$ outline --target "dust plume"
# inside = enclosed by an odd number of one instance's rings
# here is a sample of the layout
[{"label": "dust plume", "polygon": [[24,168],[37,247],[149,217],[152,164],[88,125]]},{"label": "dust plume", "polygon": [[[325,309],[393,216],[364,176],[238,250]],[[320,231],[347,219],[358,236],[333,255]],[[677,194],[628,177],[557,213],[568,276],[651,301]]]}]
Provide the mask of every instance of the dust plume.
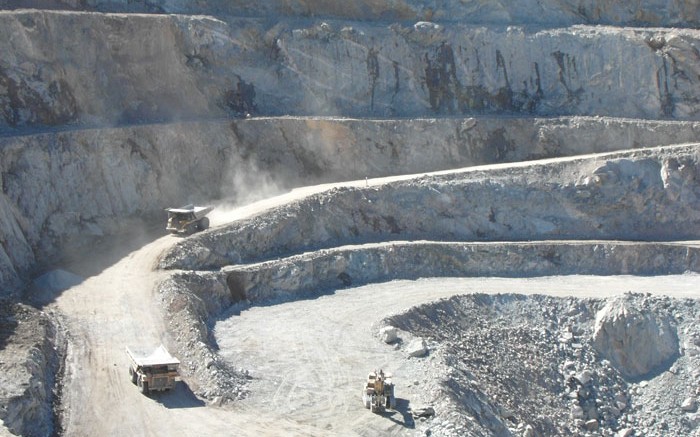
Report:
[{"label": "dust plume", "polygon": [[271,198],[289,191],[290,184],[276,179],[268,172],[260,169],[256,162],[248,160],[244,162],[240,161],[233,163],[224,177],[220,192],[225,196],[215,205],[215,209],[208,215],[212,226],[218,226],[249,215],[251,205],[258,204],[265,199]]}]

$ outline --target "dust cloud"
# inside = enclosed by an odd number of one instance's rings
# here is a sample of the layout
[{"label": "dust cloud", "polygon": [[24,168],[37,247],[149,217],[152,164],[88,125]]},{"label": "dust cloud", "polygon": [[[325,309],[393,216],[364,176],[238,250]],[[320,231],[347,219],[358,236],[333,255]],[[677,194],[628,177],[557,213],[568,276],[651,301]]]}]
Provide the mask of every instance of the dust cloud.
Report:
[{"label": "dust cloud", "polygon": [[214,202],[215,209],[208,215],[211,226],[218,226],[245,217],[258,207],[260,203],[265,203],[264,199],[273,198],[289,191],[292,184],[276,180],[270,173],[260,169],[256,162],[250,161],[238,162],[232,165],[224,178],[220,191],[226,197]]}]

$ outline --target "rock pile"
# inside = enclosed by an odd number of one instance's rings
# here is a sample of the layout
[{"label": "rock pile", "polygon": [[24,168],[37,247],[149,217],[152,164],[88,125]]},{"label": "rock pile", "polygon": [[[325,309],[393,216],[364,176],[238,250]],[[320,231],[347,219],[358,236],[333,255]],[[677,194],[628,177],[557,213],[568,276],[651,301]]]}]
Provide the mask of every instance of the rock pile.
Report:
[{"label": "rock pile", "polygon": [[[700,359],[698,353],[696,320],[700,314],[700,302],[629,294],[608,300],[506,295],[465,295],[419,306],[385,320],[386,325],[398,328],[402,335],[423,336],[432,344],[431,353],[439,357],[437,365],[424,360],[422,366],[438,366],[424,373],[440,375],[431,385],[422,401],[433,405],[437,413],[434,419],[420,421],[420,426],[432,436],[473,435],[560,435],[647,436],[692,435],[698,431],[697,394],[700,389]],[[658,351],[665,366],[648,361]],[[627,330],[610,330],[610,326],[628,326]],[[620,342],[619,332],[626,333]]]}]

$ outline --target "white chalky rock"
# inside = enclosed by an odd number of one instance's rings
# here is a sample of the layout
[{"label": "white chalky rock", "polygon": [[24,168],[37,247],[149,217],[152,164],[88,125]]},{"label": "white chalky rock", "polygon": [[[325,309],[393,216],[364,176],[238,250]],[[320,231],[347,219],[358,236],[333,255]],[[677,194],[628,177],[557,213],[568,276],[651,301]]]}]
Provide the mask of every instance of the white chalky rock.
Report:
[{"label": "white chalky rock", "polygon": [[686,412],[695,412],[697,409],[697,401],[695,397],[688,397],[683,401],[681,405],[681,409]]},{"label": "white chalky rock", "polygon": [[592,419],[587,421],[586,421],[585,425],[586,429],[590,431],[594,431],[598,429],[599,428],[599,424],[597,420],[596,419]]},{"label": "white chalky rock", "polygon": [[395,327],[391,326],[386,326],[380,329],[380,336],[382,340],[383,341],[388,344],[395,342],[398,339],[397,330]]},{"label": "white chalky rock", "polygon": [[427,354],[428,350],[425,340],[420,338],[414,340],[408,345],[407,349],[407,353],[412,357],[422,357]]},{"label": "white chalky rock", "polygon": [[631,437],[633,434],[633,430],[629,428],[622,428],[624,429],[620,429],[615,435],[615,437]]},{"label": "white chalky rock", "polygon": [[575,378],[583,385],[585,385],[592,380],[592,372],[587,369],[583,371],[577,374],[576,374]]},{"label": "white chalky rock", "polygon": [[670,366],[672,358],[678,354],[679,343],[676,333],[666,318],[661,318],[642,308],[632,299],[627,296],[622,296],[611,301],[597,313],[593,338],[595,347],[599,353],[608,358],[625,377],[634,378],[642,377],[652,372],[660,371]]}]

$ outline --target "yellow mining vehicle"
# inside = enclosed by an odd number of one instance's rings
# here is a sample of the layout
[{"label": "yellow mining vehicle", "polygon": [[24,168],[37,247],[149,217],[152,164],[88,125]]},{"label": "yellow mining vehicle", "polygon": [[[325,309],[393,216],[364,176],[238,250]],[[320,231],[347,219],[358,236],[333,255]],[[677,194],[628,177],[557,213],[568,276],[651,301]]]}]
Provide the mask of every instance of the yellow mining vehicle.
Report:
[{"label": "yellow mining vehicle", "polygon": [[378,372],[374,371],[369,373],[367,380],[363,388],[362,395],[363,402],[366,408],[371,410],[371,412],[376,413],[396,408],[396,402],[394,392],[394,385],[392,382],[390,374],[385,375],[382,369]]},{"label": "yellow mining vehicle", "polygon": [[209,219],[205,216],[214,208],[211,206],[195,206],[190,204],[179,208],[166,208],[168,215],[166,230],[173,234],[192,234],[198,231],[204,230],[209,227]]},{"label": "yellow mining vehicle", "polygon": [[178,369],[180,361],[169,353],[163,345],[161,345],[153,351],[147,352],[135,351],[127,347],[126,351],[131,361],[129,367],[129,373],[132,383],[138,386],[140,390],[143,394],[147,394],[152,391],[161,391],[173,389],[179,378]]}]

